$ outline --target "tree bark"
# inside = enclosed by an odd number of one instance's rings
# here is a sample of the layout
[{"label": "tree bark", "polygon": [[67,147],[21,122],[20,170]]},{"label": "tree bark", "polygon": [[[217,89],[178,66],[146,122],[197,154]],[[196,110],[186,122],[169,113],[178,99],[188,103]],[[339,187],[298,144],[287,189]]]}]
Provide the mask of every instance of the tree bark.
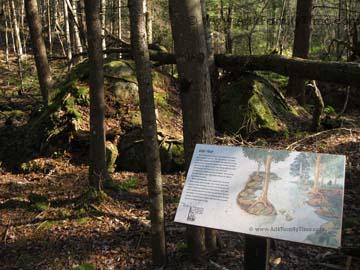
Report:
[{"label": "tree bark", "polygon": [[48,62],[46,48],[44,40],[42,36],[42,28],[40,16],[38,12],[37,0],[25,0],[25,5],[26,15],[30,31],[30,33],[33,49],[39,83],[40,85],[40,89],[44,104],[47,106],[49,101],[49,92],[52,85],[52,81],[51,74]]},{"label": "tree bark", "polygon": [[8,29],[8,18],[5,6],[5,5],[3,2],[3,7],[4,17],[5,31],[4,29],[5,49],[5,63],[8,64],[9,64],[9,46]]},{"label": "tree bark", "polygon": [[146,20],[146,28],[147,40],[148,44],[152,44],[153,42],[153,28],[152,19],[153,21],[152,14],[152,0],[145,0],[144,3],[146,8],[144,11],[145,18]]},{"label": "tree bark", "polygon": [[[313,0],[297,0],[296,22],[295,31],[294,43],[293,50],[293,57],[299,57],[304,59],[308,58],[310,43],[311,30],[312,12]],[[296,97],[301,104],[305,103],[305,80],[296,76],[291,76],[289,80],[287,92],[289,96]]]},{"label": "tree bark", "polygon": [[[206,0],[200,0],[201,4],[201,8],[203,21],[205,38],[206,42],[208,61],[211,89],[212,101],[213,105],[217,104],[218,94],[218,75],[219,77],[218,71],[215,65],[214,54],[210,29],[210,23],[207,17]],[[217,234],[216,230],[205,228],[205,239],[206,247],[207,251],[213,251],[217,249]]]},{"label": "tree bark", "polygon": [[79,17],[78,15],[79,20],[79,24],[81,36],[83,43],[86,48],[87,45],[87,38],[86,40],[87,33],[87,29],[85,15],[85,6],[84,1],[86,0],[79,0]]},{"label": "tree bark", "polygon": [[64,26],[65,30],[66,48],[66,52],[69,65],[70,68],[71,66],[72,55],[71,38],[70,31],[68,6],[67,5],[66,0],[63,1],[64,15]]},{"label": "tree bark", "polygon": [[[180,82],[180,91],[183,115],[183,129],[186,169],[189,166],[196,143],[209,143],[213,142],[214,132],[213,109],[211,97],[210,80],[209,70],[207,56],[207,52],[200,0],[169,0],[170,16],[177,66]],[[188,226],[187,232],[188,240],[188,244],[193,260],[197,260],[201,258],[205,250],[204,228]]]},{"label": "tree bark", "polygon": [[74,33],[75,41],[76,53],[82,53],[83,51],[83,47],[81,41],[80,34],[80,30],[78,17],[77,12],[77,4],[75,0],[72,0],[72,6],[68,6],[71,11],[73,17],[74,25]]},{"label": "tree bark", "polygon": [[121,8],[122,10],[122,5],[121,0],[117,0],[118,4],[117,9],[117,24],[118,22],[117,29],[117,36],[120,41],[122,38],[122,12]]},{"label": "tree bark", "polygon": [[90,155],[89,178],[89,185],[96,190],[101,190],[102,181],[108,179],[109,177],[106,167],[105,134],[105,118],[104,113],[105,109],[104,90],[103,54],[102,52],[101,35],[101,23],[99,11],[100,11],[100,0],[85,0],[85,7],[86,21],[88,32],[87,38],[88,42],[88,52],[90,68],[89,82],[90,90]]},{"label": "tree bark", "polygon": [[[101,31],[102,49],[105,50],[106,50],[106,30],[105,32],[106,26],[106,0],[101,0]],[[106,55],[103,56],[106,57]]]},{"label": "tree bark", "polygon": [[315,81],[313,81],[311,87],[313,88],[314,94],[314,108],[312,118],[312,130],[314,131],[318,131],[320,127],[321,120],[321,116],[323,112],[324,108],[324,104],[322,96],[320,91],[318,87],[317,86]]},{"label": "tree bark", "polygon": [[267,71],[271,71],[286,76],[296,75],[298,77],[304,78],[312,80],[324,81],[347,85],[360,86],[360,64],[356,63],[330,62],[311,60],[299,58],[289,58],[282,56],[275,55],[247,56],[223,55],[215,55],[215,63],[217,67],[232,70],[237,70],[244,71],[248,70]]},{"label": "tree bark", "polygon": [[151,233],[152,235],[152,254],[153,264],[158,267],[166,264],[166,250],[164,226],[164,216],[161,171],[160,156],[157,135],[157,128],[153,87],[152,84],[151,64],[149,55],[146,31],[146,26],[143,9],[143,0],[140,1],[131,1],[129,6],[130,10],[131,41],[136,68],[136,73],[139,89],[140,106],[143,132],[148,182],[148,190],[150,205]]},{"label": "tree bark", "polygon": [[22,44],[21,40],[19,27],[18,23],[17,16],[15,8],[14,0],[9,0],[9,4],[12,20],[13,27],[14,31],[15,42],[18,56],[21,60],[23,53]]}]

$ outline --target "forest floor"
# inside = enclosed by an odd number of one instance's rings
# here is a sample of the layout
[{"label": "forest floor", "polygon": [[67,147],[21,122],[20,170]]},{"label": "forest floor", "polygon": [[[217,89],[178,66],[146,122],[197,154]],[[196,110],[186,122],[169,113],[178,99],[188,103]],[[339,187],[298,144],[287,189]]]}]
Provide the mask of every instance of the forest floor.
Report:
[{"label": "forest floor", "polygon": [[[88,188],[87,175],[87,166],[78,163],[69,152],[57,158],[38,158],[36,167],[31,172],[18,174],[0,169],[0,269],[73,269],[81,265],[83,269],[132,269],[151,269],[150,226],[147,196],[146,175],[142,173],[118,172],[112,174],[113,179],[121,188],[120,192],[108,191],[108,196],[100,203],[84,203],[81,196]],[[359,218],[360,206],[360,115],[358,111],[347,115],[356,125],[327,131],[317,134],[306,133],[290,134],[286,137],[272,138],[262,142],[269,148],[285,149],[343,154],[347,156],[342,249],[337,250],[275,240],[271,249],[271,259],[272,269],[340,269],[333,266],[345,267],[348,253],[360,250],[360,222]],[[163,175],[165,208],[167,247],[169,262],[165,269],[242,269],[244,238],[241,234],[226,232],[219,232],[223,247],[216,253],[208,256],[202,265],[191,265],[186,247],[184,226],[173,221],[185,178],[183,173]],[[22,112],[13,124],[20,125],[26,121],[32,104],[36,103],[39,97],[30,88],[21,96],[16,95],[14,89],[16,71],[14,67],[8,69],[2,64],[0,79],[0,101],[8,102],[9,106]],[[353,257],[351,269],[360,269],[360,259]],[[242,145],[253,145],[257,142],[241,141]],[[5,125],[5,118],[0,117],[0,125]]]}]

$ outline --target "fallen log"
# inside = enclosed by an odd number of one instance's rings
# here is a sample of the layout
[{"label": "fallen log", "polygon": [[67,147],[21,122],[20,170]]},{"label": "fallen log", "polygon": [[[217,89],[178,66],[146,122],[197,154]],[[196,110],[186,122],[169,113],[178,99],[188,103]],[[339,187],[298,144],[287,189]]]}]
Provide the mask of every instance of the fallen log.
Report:
[{"label": "fallen log", "polygon": [[[298,58],[290,58],[278,55],[253,55],[247,56],[218,54],[215,57],[215,62],[216,66],[227,70],[246,71],[270,71],[281,75],[288,76],[296,75],[298,77],[310,80],[322,81],[354,86],[360,86],[360,63],[351,62],[328,62],[317,60],[313,60]],[[150,50],[150,59],[154,62],[154,66],[158,66],[170,64],[176,64],[176,59],[174,54],[164,52],[155,50]],[[123,58],[125,59],[132,58],[131,48],[109,48],[103,52],[107,54],[124,53]],[[73,58],[84,56],[88,53],[84,52],[79,54],[74,55]],[[65,57],[51,57],[51,59],[62,59]]]},{"label": "fallen log", "polygon": [[230,55],[215,55],[215,62],[216,66],[222,68],[230,70],[234,70],[271,71],[286,76],[295,75],[302,78],[312,80],[324,81],[347,85],[360,86],[360,64],[356,63],[328,62],[298,58],[289,58],[277,55],[246,56]]}]

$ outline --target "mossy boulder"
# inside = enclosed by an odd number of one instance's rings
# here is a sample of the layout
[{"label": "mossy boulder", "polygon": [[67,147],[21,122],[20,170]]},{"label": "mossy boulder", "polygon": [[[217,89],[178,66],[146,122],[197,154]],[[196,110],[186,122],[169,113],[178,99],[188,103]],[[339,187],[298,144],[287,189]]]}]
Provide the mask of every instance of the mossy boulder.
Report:
[{"label": "mossy boulder", "polygon": [[286,100],[279,90],[268,81],[261,77],[254,74],[243,74],[239,80],[230,80],[224,79],[221,84],[220,91],[219,104],[216,113],[216,125],[218,129],[224,132],[246,134],[258,133],[257,134],[265,133],[269,134],[287,132],[289,122],[297,116],[297,112]]},{"label": "mossy boulder", "polygon": [[74,133],[80,128],[82,120],[82,115],[80,107],[88,102],[87,99],[88,93],[84,87],[82,87],[78,81],[67,81],[58,86],[52,93],[52,103],[46,108],[41,105],[34,107],[26,124],[18,127],[14,126],[1,128],[0,132],[2,136],[0,136],[0,159],[6,167],[17,170],[21,169],[26,170],[34,166],[27,162],[37,157],[50,155],[59,150],[68,148]]},{"label": "mossy boulder", "polygon": [[[87,156],[89,148],[89,89],[87,81],[89,76],[89,63],[85,61],[74,67],[68,77],[63,82],[59,82],[50,95],[51,99],[50,105],[46,108],[41,105],[34,107],[27,123],[20,127],[15,126],[0,128],[0,161],[5,168],[16,170],[21,170],[25,172],[43,170],[38,166],[28,161],[42,157],[46,157],[66,151],[76,150],[85,153],[81,156]],[[104,65],[105,85],[107,140],[107,151],[108,171],[113,172],[116,166],[120,164],[119,169],[128,169],[140,171],[145,171],[143,149],[133,142],[143,139],[141,133],[133,137],[133,131],[141,129],[141,116],[139,106],[137,83],[134,62],[127,60],[117,60],[107,59]],[[165,139],[159,139],[164,168],[169,171],[176,170],[183,167],[182,129],[181,114],[179,106],[178,94],[174,88],[170,77],[155,70],[153,74],[154,93],[156,108],[158,129]],[[123,150],[124,143],[137,146]],[[119,145],[114,138],[121,134]],[[109,136],[110,131],[116,131],[116,136]]]},{"label": "mossy boulder", "polygon": [[[117,160],[117,167],[120,169],[133,171],[138,172],[147,170],[146,169],[142,130],[139,128],[132,131],[121,137],[118,147],[119,151],[119,156]],[[166,138],[160,135],[158,137],[160,152],[161,163],[162,167],[162,171],[167,172],[179,171],[184,169],[184,150],[181,141],[173,140],[170,138]]]},{"label": "mossy boulder", "polygon": [[116,167],[116,160],[118,156],[119,153],[118,152],[117,146],[109,141],[106,141],[106,163],[108,172],[112,173],[115,171]]}]

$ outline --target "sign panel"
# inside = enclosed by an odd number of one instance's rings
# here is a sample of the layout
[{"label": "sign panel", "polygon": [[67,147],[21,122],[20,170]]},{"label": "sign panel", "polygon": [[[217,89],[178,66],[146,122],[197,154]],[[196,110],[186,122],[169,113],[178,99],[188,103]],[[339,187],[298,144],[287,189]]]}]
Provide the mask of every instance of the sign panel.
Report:
[{"label": "sign panel", "polygon": [[176,222],[266,237],[335,248],[340,247],[341,243],[342,212],[343,206],[345,170],[345,156],[291,151],[293,152],[257,148],[235,147],[200,144],[196,146],[175,218]]}]

